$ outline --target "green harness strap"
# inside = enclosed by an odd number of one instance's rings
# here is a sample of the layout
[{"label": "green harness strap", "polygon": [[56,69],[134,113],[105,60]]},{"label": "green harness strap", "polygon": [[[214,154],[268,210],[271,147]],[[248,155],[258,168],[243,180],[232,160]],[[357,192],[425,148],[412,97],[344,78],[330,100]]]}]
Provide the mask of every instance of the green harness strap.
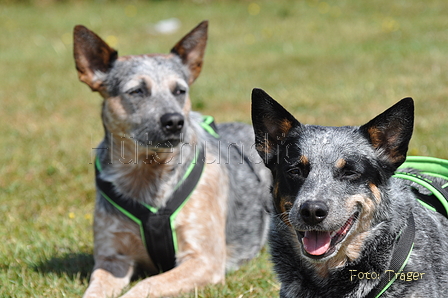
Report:
[{"label": "green harness strap", "polygon": [[434,197],[429,196],[423,199],[418,199],[419,202],[427,208],[440,213],[447,217],[448,217],[448,192],[445,188],[448,186],[448,182],[441,186],[427,177],[424,177],[418,174],[402,171],[406,168],[417,169],[422,174],[431,176],[437,178],[448,180],[448,160],[431,157],[419,156],[409,156],[396,172],[394,176],[395,177],[412,181],[428,189],[432,193]]}]

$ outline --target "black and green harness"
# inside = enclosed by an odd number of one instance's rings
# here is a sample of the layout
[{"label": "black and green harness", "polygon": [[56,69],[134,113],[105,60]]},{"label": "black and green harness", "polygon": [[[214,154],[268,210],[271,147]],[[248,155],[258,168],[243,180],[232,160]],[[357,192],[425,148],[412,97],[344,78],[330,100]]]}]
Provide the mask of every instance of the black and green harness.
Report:
[{"label": "black and green harness", "polygon": [[[194,156],[182,178],[175,187],[172,195],[167,201],[166,207],[160,208],[156,208],[145,203],[124,197],[116,193],[113,183],[103,180],[100,174],[102,170],[98,157],[95,162],[96,184],[102,196],[108,202],[124,215],[134,222],[139,226],[142,240],[145,245],[148,254],[160,272],[165,272],[175,267],[175,255],[178,248],[175,226],[175,220],[178,214],[187,202],[197,185],[203,172],[205,159],[203,146],[199,146],[194,151]],[[213,118],[209,116],[204,116],[201,125],[206,132],[216,138],[219,138],[216,127],[213,122]]]},{"label": "black and green harness", "polygon": [[[448,218],[448,183],[441,185],[432,180],[428,176],[448,180],[448,160],[445,160],[431,157],[415,156],[409,156],[403,164],[398,169],[393,176],[399,178],[411,181],[420,185],[428,189],[433,194],[429,195],[419,195],[418,201],[424,206],[429,209],[440,213]],[[406,228],[402,231],[397,240],[389,269],[395,272],[402,272],[408,261],[414,247],[415,225],[414,218],[412,212],[408,219]],[[385,273],[378,284],[365,298],[378,298],[389,288],[396,279],[396,275],[389,280]],[[411,171],[407,171],[407,169],[415,169],[419,171],[419,174]]]}]

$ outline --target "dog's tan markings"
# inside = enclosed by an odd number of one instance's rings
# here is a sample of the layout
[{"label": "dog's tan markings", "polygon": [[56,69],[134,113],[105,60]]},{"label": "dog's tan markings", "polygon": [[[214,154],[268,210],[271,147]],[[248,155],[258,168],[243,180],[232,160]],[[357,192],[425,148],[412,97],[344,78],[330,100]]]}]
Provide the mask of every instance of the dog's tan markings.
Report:
[{"label": "dog's tan markings", "polygon": [[345,159],[341,158],[340,158],[336,160],[335,165],[336,168],[341,169],[345,167],[346,163],[347,163]]},{"label": "dog's tan markings", "polygon": [[287,225],[292,227],[292,225],[289,218],[289,212],[291,209],[293,205],[289,200],[288,198],[282,197],[280,200],[279,207],[279,211],[281,212],[279,215],[281,220]]},{"label": "dog's tan markings", "polygon": [[[396,164],[404,162],[406,156],[404,155],[400,152],[400,148],[396,147],[392,147],[394,148],[390,148],[388,152],[389,154],[389,156],[390,162]],[[392,142],[394,142],[393,140]]]},{"label": "dog's tan markings", "polygon": [[272,193],[274,198],[278,198],[279,196],[279,182],[277,181],[275,181],[272,189]]},{"label": "dog's tan markings", "polygon": [[263,121],[264,125],[267,129],[268,134],[271,138],[275,138],[274,142],[280,141],[284,139],[292,127],[293,126],[291,121],[285,118],[284,119],[276,120],[271,119],[267,118],[264,118]]},{"label": "dog's tan markings", "polygon": [[293,206],[292,202],[285,200],[283,205],[284,207],[285,212],[289,212]]},{"label": "dog's tan markings", "polygon": [[128,113],[125,109],[122,103],[122,101],[120,97],[111,97],[107,99],[106,106],[106,112],[109,116],[113,118],[123,122],[127,119],[128,115]]},{"label": "dog's tan markings", "polygon": [[305,166],[309,166],[310,162],[308,157],[305,155],[301,155],[303,156],[300,156],[299,160],[302,165]]},{"label": "dog's tan markings", "polygon": [[358,232],[358,234],[351,242],[347,247],[347,258],[351,261],[353,261],[359,258],[364,247],[364,243],[370,232],[369,231],[365,231],[363,232]]},{"label": "dog's tan markings", "polygon": [[103,103],[103,111],[102,115],[103,119],[103,123],[108,126],[109,131],[116,134],[126,134],[130,127],[128,122],[126,121],[128,117],[128,113],[122,103],[122,99],[119,97],[111,97],[106,99]]},{"label": "dog's tan markings", "polygon": [[[347,210],[355,210],[356,206],[361,206],[361,212],[357,220],[356,226],[356,230],[351,233],[344,242],[343,246],[341,248],[340,252],[343,252],[348,260],[352,261],[358,258],[362,250],[364,241],[370,230],[376,206],[374,202],[371,198],[361,195],[356,195],[351,197],[347,201],[346,206]],[[342,263],[342,258],[340,262]]]},{"label": "dog's tan markings", "polygon": [[367,132],[368,132],[372,146],[377,149],[382,148],[386,152],[390,162],[395,164],[405,161],[405,155],[403,155],[399,146],[394,144],[400,144],[400,131],[395,131],[389,130],[386,136],[385,132],[374,126],[368,128]]},{"label": "dog's tan markings", "polygon": [[375,203],[378,204],[381,202],[381,193],[378,188],[374,183],[369,183],[369,187],[372,193],[374,200],[375,198]]},{"label": "dog's tan markings", "polygon": [[277,180],[274,184],[272,191],[273,196],[276,206],[277,209],[280,213],[284,213],[285,212],[284,205],[285,201],[284,197],[281,197],[279,193],[279,183]]},{"label": "dog's tan markings", "polygon": [[376,205],[373,200],[369,197],[361,195],[355,195],[348,199],[345,207],[349,210],[355,210],[355,206],[360,205],[362,209],[360,214],[357,220],[357,226],[356,233],[352,234],[358,234],[370,231],[371,227],[371,223],[376,209]]},{"label": "dog's tan markings", "polygon": [[382,133],[378,128],[374,127],[369,127],[368,129],[368,133],[370,137],[370,141],[371,143],[374,148],[378,148],[383,142]]},{"label": "dog's tan markings", "polygon": [[191,109],[191,101],[189,96],[187,96],[185,100],[185,102],[182,108],[182,111],[184,115],[188,115],[190,113]]},{"label": "dog's tan markings", "polygon": [[273,125],[270,119],[264,119],[264,125],[269,131],[263,135],[263,139],[258,143],[256,149],[260,152],[267,154],[271,154],[274,149],[275,144],[279,141],[283,140],[286,136],[292,127],[292,123],[289,119],[284,119]]},{"label": "dog's tan markings", "polygon": [[[351,232],[343,242],[340,247],[337,254],[326,262],[321,264],[316,264],[316,272],[319,276],[323,277],[327,276],[329,270],[344,266],[349,261],[353,261],[359,258],[364,247],[364,242],[370,233],[371,225],[376,206],[371,198],[360,195],[356,195],[349,198],[346,203],[344,208],[348,210],[355,210],[357,206],[361,206],[362,210],[360,215],[358,217],[355,230]],[[379,191],[372,183],[371,186],[372,192],[378,203],[381,199]]]},{"label": "dog's tan markings", "polygon": [[275,199],[276,207],[280,214],[279,213],[280,218],[286,225],[291,226],[292,226],[289,219],[289,212],[292,207],[292,203],[288,197],[284,197],[279,194],[279,182],[276,182],[273,187],[273,191],[272,191],[274,199]]},{"label": "dog's tan markings", "polygon": [[291,121],[287,119],[284,119],[280,121],[278,126],[282,135],[281,137],[282,137],[286,136],[292,127],[292,123]]}]

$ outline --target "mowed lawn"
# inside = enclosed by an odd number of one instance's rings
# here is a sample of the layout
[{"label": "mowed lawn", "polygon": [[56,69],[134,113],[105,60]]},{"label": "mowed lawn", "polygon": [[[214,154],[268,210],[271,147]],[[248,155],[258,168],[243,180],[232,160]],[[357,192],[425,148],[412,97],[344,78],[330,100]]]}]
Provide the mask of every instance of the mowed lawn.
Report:
[{"label": "mowed lawn", "polygon": [[[416,100],[415,131],[409,154],[448,158],[448,16],[448,2],[443,0],[415,1],[355,1],[174,1],[96,1],[61,1],[41,0],[28,3],[0,2],[0,209],[2,216],[0,226],[0,297],[79,297],[87,286],[93,263],[92,217],[94,205],[94,174],[92,163],[93,149],[102,138],[103,130],[100,120],[100,96],[78,81],[72,55],[72,29],[77,24],[83,24],[99,34],[123,55],[159,52],[166,53],[186,33],[202,20],[209,19],[209,40],[202,74],[192,87],[191,94],[194,109],[214,116],[218,122],[239,121],[250,123],[250,94],[253,87],[263,88],[292,112],[301,122],[326,125],[358,125],[363,124],[402,98],[410,96]],[[199,289],[187,297],[278,297],[279,286],[269,260],[269,252],[266,248],[259,257],[228,277],[226,284]],[[181,27],[172,34],[155,34],[152,29],[156,22],[175,17],[180,21]]]}]

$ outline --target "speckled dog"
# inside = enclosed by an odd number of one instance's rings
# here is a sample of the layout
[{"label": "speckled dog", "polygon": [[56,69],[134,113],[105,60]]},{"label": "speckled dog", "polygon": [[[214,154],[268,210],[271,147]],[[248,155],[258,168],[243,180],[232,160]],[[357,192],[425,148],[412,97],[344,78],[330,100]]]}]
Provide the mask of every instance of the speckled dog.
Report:
[{"label": "speckled dog", "polygon": [[[270,184],[271,174],[261,163],[249,163],[250,159],[259,158],[252,146],[253,132],[251,126],[235,123],[218,125],[218,137],[209,122],[204,126],[204,116],[190,110],[189,86],[195,81],[201,70],[207,37],[207,22],[202,22],[175,45],[169,54],[155,54],[118,57],[117,52],[94,33],[83,26],[76,26],[74,30],[74,55],[79,79],[103,97],[102,114],[105,136],[97,150],[97,193],[94,217],[94,253],[95,265],[85,297],[114,297],[122,294],[137,268],[142,268],[148,276],[125,293],[122,297],[160,297],[173,296],[204,285],[224,282],[226,270],[234,270],[243,262],[256,256],[266,239],[269,216],[265,210],[270,201],[264,188]],[[204,155],[198,155],[198,150],[204,153],[206,158],[198,182],[174,220],[170,220],[175,245],[174,268],[160,273],[158,255],[148,255],[148,250],[160,240],[156,237],[152,243],[145,245],[137,218],[129,215],[110,197],[116,195],[121,203],[143,206],[155,214],[168,205],[173,194],[183,187],[182,180]],[[101,188],[102,184],[112,186],[109,194]],[[158,226],[151,226],[157,233]]]},{"label": "speckled dog", "polygon": [[393,177],[394,171],[404,162],[413,129],[414,113],[413,99],[405,98],[366,124],[359,127],[327,127],[302,124],[261,89],[254,89],[252,96],[252,116],[256,137],[257,150],[274,177],[272,192],[275,210],[273,214],[270,235],[271,250],[276,271],[281,283],[280,298],[309,298],[414,297],[448,297],[448,220],[440,214],[423,207],[416,199],[428,194],[425,190],[409,181]]}]

